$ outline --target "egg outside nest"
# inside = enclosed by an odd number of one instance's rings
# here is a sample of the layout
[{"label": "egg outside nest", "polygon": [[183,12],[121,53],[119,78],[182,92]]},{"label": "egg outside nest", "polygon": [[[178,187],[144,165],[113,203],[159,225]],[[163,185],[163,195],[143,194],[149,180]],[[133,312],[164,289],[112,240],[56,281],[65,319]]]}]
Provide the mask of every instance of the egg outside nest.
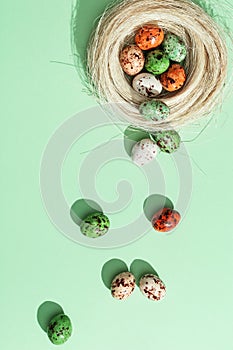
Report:
[{"label": "egg outside nest", "polygon": [[139,285],[140,290],[144,296],[150,300],[155,301],[159,301],[163,299],[165,297],[166,293],[166,287],[159,277],[153,274],[147,274],[143,276],[142,276],[140,280]]},{"label": "egg outside nest", "polygon": [[169,232],[175,229],[179,223],[181,219],[181,216],[179,212],[173,209],[169,208],[163,208],[154,214],[151,221],[153,227],[156,231],[163,232]]},{"label": "egg outside nest", "polygon": [[64,344],[70,337],[72,333],[72,325],[70,320],[68,316],[64,314],[59,314],[52,318],[49,323],[47,329],[47,333],[48,337],[53,344],[58,345]]},{"label": "egg outside nest", "polygon": [[128,298],[133,292],[135,288],[135,278],[133,274],[129,272],[123,272],[114,277],[114,278],[111,284],[111,293],[114,298],[120,300],[124,300]]},{"label": "egg outside nest", "polygon": [[101,212],[97,212],[87,216],[81,223],[80,226],[80,230],[82,234],[90,238],[97,238],[102,236],[106,234],[108,231],[110,227],[110,222],[108,217],[102,213]]}]

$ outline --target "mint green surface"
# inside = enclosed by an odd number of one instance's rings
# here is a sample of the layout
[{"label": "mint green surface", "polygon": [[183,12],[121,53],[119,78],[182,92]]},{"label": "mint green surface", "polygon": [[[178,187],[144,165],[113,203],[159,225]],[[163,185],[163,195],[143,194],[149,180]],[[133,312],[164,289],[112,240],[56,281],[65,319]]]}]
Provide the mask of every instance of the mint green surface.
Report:
[{"label": "mint green surface", "polygon": [[[37,309],[44,301],[50,300],[59,304],[72,321],[73,330],[72,337],[58,349],[105,350],[119,350],[121,344],[123,349],[204,350],[230,350],[233,346],[232,334],[233,318],[233,258],[232,183],[233,169],[232,154],[233,140],[232,136],[233,124],[231,99],[226,102],[218,116],[197,140],[186,145],[193,162],[193,191],[188,211],[176,231],[169,236],[157,235],[153,229],[141,239],[130,245],[115,250],[100,250],[83,247],[64,237],[50,221],[44,209],[40,196],[39,177],[40,161],[45,147],[52,134],[63,121],[80,111],[95,105],[94,99],[82,91],[82,85],[73,66],[51,63],[51,61],[60,61],[72,64],[69,27],[70,23],[71,1],[44,1],[25,0],[21,1],[2,1],[0,6],[1,26],[1,165],[1,319],[5,321],[1,326],[0,349],[11,350],[50,350],[55,348],[37,322]],[[104,263],[113,258],[120,258],[129,266],[135,258],[145,260],[154,268],[167,287],[167,297],[158,304],[147,301],[137,288],[129,299],[122,304],[112,298],[101,277],[101,270]],[[141,170],[130,163],[124,171],[121,160],[117,159],[97,176],[96,185],[101,196],[107,201],[113,201],[117,198],[116,185],[120,178],[125,178],[132,183],[134,196],[131,205],[115,215],[113,224],[127,222],[141,211],[145,199],[148,195],[145,189],[147,184]],[[70,204],[81,197],[77,183],[78,157],[74,150],[88,150],[95,146],[92,138],[85,135],[85,144],[76,146],[64,165],[63,185]],[[158,159],[163,170],[166,183],[166,195],[176,204],[178,179],[175,166],[168,154],[161,154]],[[107,2],[86,0],[82,2],[82,17],[81,40],[87,36],[87,28],[91,25],[95,12],[98,16]],[[182,133],[182,139],[192,139],[203,124],[202,123]],[[109,135],[100,130],[95,133],[96,140],[108,140]]]}]

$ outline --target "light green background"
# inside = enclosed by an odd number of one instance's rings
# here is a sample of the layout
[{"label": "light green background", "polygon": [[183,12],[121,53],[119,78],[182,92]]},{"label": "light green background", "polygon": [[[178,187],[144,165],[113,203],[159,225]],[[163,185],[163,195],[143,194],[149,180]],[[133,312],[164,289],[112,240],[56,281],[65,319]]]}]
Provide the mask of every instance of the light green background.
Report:
[{"label": "light green background", "polygon": [[[49,341],[37,322],[36,315],[38,307],[43,301],[51,300],[60,304],[73,321],[74,331],[72,338],[59,348],[89,350],[93,348],[101,350],[137,349],[192,350],[196,349],[215,350],[227,350],[232,348],[233,264],[232,254],[233,242],[232,201],[233,191],[232,187],[233,167],[232,157],[233,137],[232,102],[228,100],[218,118],[195,142],[187,144],[188,152],[205,174],[193,163],[193,192],[188,212],[182,223],[173,235],[164,237],[151,232],[143,238],[128,246],[113,250],[96,250],[83,247],[66,238],[53,226],[44,210],[40,195],[39,180],[40,161],[47,142],[54,131],[64,120],[82,110],[95,105],[94,99],[82,91],[82,85],[73,67],[49,62],[53,60],[71,63],[70,32],[71,1],[24,0],[1,2],[0,10],[1,18],[1,140],[1,254],[0,258],[1,274],[1,327],[0,348],[8,350],[19,349],[25,350],[50,349],[54,347]],[[118,302],[113,299],[101,280],[100,272],[104,263],[114,257],[120,258],[129,264],[136,258],[144,259],[151,263],[167,285],[167,298],[160,303],[148,302],[137,289],[131,298],[124,302]],[[107,1],[94,4],[93,0],[81,1],[85,26],[100,13]],[[70,195],[73,187],[73,171],[71,166],[64,171],[66,190]],[[167,173],[165,176],[169,190],[176,187],[177,179]],[[84,27],[80,35],[81,44],[85,44],[87,33]],[[98,185],[104,197],[104,184],[100,178]],[[126,178],[134,177],[131,168]],[[69,168],[72,181],[68,182],[69,174]],[[133,191],[138,191],[136,182]]]}]

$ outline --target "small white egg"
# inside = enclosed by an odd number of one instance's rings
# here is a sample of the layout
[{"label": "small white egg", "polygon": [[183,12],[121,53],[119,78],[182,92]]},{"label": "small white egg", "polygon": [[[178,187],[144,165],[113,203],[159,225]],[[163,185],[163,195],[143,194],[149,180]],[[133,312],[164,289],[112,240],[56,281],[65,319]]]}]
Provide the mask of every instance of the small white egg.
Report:
[{"label": "small white egg", "polygon": [[133,274],[129,272],[125,272],[118,274],[113,280],[111,286],[111,293],[113,297],[119,300],[127,299],[132,293],[134,291],[135,287],[135,278]]},{"label": "small white egg", "polygon": [[149,299],[154,301],[158,301],[164,298],[166,294],[166,288],[164,284],[160,279],[158,276],[151,274],[146,274],[141,278],[139,283],[139,287],[144,296],[145,296]]},{"label": "small white egg", "polygon": [[154,97],[158,95],[162,92],[162,85],[161,83],[153,74],[149,73],[140,73],[134,77],[132,84],[133,89],[140,94],[147,97]]},{"label": "small white egg", "polygon": [[156,156],[158,152],[159,149],[157,145],[152,140],[148,138],[149,139],[144,139],[136,143],[133,148],[131,153],[131,157],[134,163],[135,163],[139,166],[143,166],[148,163],[152,161]]}]

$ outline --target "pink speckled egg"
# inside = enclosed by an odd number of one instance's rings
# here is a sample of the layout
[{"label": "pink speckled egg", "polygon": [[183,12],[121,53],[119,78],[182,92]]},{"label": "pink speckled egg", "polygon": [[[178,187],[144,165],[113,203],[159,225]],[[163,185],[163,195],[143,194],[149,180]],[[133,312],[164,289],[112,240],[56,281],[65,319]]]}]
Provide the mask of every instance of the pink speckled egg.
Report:
[{"label": "pink speckled egg", "polygon": [[135,45],[130,45],[126,47],[125,47],[120,54],[120,58],[119,56],[121,66],[124,72],[129,75],[133,76],[137,74],[143,69],[145,61],[144,55],[141,49]]}]

